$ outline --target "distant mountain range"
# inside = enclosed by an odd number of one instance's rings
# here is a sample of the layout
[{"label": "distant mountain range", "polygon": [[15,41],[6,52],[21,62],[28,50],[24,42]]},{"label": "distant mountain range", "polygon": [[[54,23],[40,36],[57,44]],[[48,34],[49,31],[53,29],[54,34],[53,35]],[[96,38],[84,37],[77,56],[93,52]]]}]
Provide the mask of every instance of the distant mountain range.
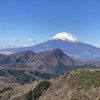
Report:
[{"label": "distant mountain range", "polygon": [[18,48],[6,49],[1,51],[14,52],[18,52],[26,50],[30,50],[34,52],[41,52],[49,50],[54,50],[52,49],[58,48],[62,50],[63,50],[63,52],[67,54],[69,57],[79,60],[83,60],[100,61],[100,48],[98,48],[88,44],[86,44],[80,41],[70,34],[68,33],[63,33],[65,32],[61,33],[60,33],[56,35],[52,38],[45,42],[38,44],[34,46],[26,47]]},{"label": "distant mountain range", "polygon": [[69,71],[81,68],[100,68],[100,62],[89,62],[83,61],[85,62],[75,60],[66,55],[62,50],[58,49],[55,49],[51,51],[46,51],[37,53],[30,51],[23,51],[16,53],[15,53],[11,55],[6,55],[0,54],[0,76],[6,76],[12,78],[12,81],[18,82],[22,84],[28,83],[42,79],[49,79],[55,77],[64,73],[68,71]]}]

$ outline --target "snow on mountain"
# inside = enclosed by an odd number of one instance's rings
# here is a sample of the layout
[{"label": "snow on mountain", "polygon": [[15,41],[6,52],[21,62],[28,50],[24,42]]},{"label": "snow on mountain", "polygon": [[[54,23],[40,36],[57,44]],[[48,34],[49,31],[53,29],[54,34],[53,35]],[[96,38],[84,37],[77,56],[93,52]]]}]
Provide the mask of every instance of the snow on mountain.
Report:
[{"label": "snow on mountain", "polygon": [[79,42],[79,40],[71,34],[66,32],[60,32],[62,33],[58,33],[52,38],[49,40],[59,40],[72,42]]},{"label": "snow on mountain", "polygon": [[98,48],[88,44],[82,42],[73,36],[72,34],[64,32],[62,32],[55,35],[55,36],[47,41],[33,46],[25,47],[17,48],[7,49],[1,50],[4,51],[13,52],[17,52],[26,50],[30,50],[36,52],[40,52],[45,51],[52,50],[56,48],[58,48],[62,50],[63,50],[64,54],[65,53],[72,58],[79,60],[92,60],[92,61],[94,60],[99,61],[100,59],[100,48]]}]

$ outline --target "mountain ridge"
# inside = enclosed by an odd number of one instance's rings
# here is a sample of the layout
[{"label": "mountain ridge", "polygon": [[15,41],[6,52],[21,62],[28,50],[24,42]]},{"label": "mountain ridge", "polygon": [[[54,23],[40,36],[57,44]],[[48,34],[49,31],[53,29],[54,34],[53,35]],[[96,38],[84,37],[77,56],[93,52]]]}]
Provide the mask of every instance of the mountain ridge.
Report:
[{"label": "mountain ridge", "polygon": [[93,61],[100,61],[100,48],[98,48],[89,44],[83,43],[79,41],[76,42],[64,41],[60,39],[54,39],[52,40],[52,39],[45,42],[32,46],[29,47],[15,48],[3,50],[2,51],[14,52],[18,52],[28,50],[35,52],[39,52],[48,51],[58,48],[62,50],[63,50],[63,52],[67,54],[69,57],[79,60],[90,61],[90,60]]},{"label": "mountain ridge", "polygon": [[[37,70],[37,71],[50,72],[50,73],[55,75],[55,73],[57,73],[57,71],[61,71],[57,69],[59,68],[60,69],[64,69],[62,70],[66,69],[64,72],[67,71],[67,67],[69,69],[76,67],[75,68],[78,66],[81,68],[82,67],[84,67],[84,64],[89,64],[87,65],[91,64],[96,67],[100,67],[100,62],[93,62],[87,61],[89,62],[84,61],[83,63],[83,61],[79,61],[72,58],[71,58],[64,53],[61,49],[57,48],[51,51],[47,51],[36,53],[32,51],[23,51],[16,53],[15,53],[11,55],[6,56],[2,55],[0,59],[0,64],[1,66],[5,66],[6,65],[7,67],[7,64],[13,64],[22,63],[28,65],[30,69],[31,68]],[[3,60],[2,57],[2,56],[4,56]],[[74,67],[69,67],[72,66]],[[63,72],[59,72],[62,73],[63,73]],[[56,72],[54,71],[56,70]]]},{"label": "mountain ridge", "polygon": [[98,76],[100,74],[100,70],[88,69],[81,69],[73,71],[72,71],[68,73],[66,73],[54,79],[50,80],[51,84],[51,85],[48,90],[43,92],[39,99],[40,100],[67,100],[65,99],[70,100],[99,100],[100,98],[100,83],[99,85],[100,80]]}]

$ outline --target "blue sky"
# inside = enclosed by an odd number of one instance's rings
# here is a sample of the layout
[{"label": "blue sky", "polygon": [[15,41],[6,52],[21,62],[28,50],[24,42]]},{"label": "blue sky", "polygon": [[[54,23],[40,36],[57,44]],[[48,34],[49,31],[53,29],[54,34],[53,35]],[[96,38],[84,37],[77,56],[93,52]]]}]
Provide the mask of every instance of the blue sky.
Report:
[{"label": "blue sky", "polygon": [[25,45],[34,45],[43,42],[47,41],[48,39],[53,37],[56,33],[63,32],[69,32],[80,40],[86,43],[91,44],[95,46],[100,47],[100,0],[0,0],[0,48],[5,46],[6,47],[10,47],[18,45],[18,46]]}]

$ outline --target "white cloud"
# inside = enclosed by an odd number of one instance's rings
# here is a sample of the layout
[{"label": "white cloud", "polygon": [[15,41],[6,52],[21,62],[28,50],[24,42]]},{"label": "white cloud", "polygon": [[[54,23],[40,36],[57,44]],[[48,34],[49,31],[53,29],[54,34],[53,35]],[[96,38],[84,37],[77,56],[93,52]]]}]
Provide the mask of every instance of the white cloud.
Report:
[{"label": "white cloud", "polygon": [[5,49],[12,48],[16,48],[27,47],[34,46],[31,44],[26,44],[24,45],[0,45],[0,49]]},{"label": "white cloud", "polygon": [[4,49],[11,48],[18,48],[23,46],[20,45],[0,45],[0,49]]},{"label": "white cloud", "polygon": [[23,45],[22,47],[29,47],[34,45],[25,44],[27,45]]},{"label": "white cloud", "polygon": [[66,32],[60,32],[62,33],[58,33],[52,38],[49,40],[57,40],[62,39],[60,40],[67,41],[65,40],[73,42],[80,41],[78,39],[71,34]]},{"label": "white cloud", "polygon": [[29,39],[28,42],[37,42],[35,40],[31,39]]}]

